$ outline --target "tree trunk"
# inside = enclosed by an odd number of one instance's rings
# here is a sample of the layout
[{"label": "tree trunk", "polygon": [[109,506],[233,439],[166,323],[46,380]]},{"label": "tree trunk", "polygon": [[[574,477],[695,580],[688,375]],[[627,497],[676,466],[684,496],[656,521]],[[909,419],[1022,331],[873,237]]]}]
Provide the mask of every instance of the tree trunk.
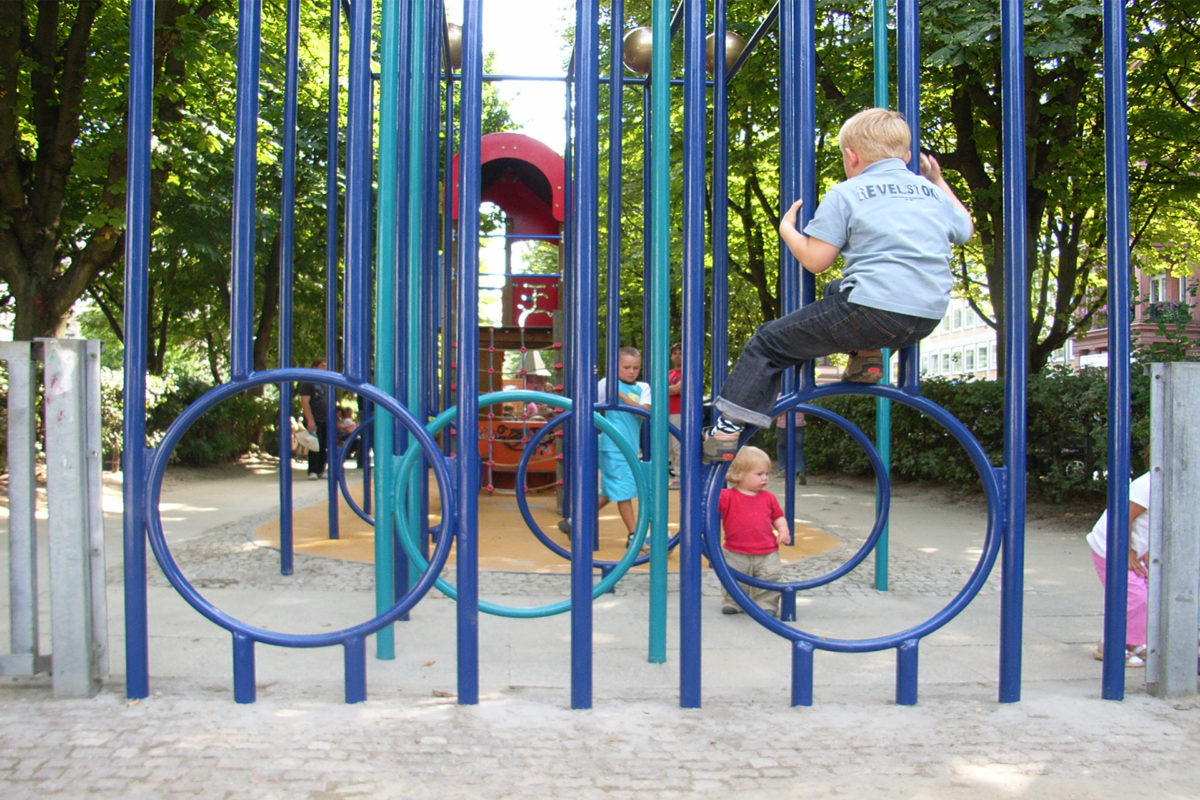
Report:
[{"label": "tree trunk", "polygon": [[279,314],[279,306],[281,242],[280,234],[278,230],[272,240],[268,258],[264,268],[262,302],[254,339],[252,363],[255,371],[265,370],[268,366],[268,357]]}]

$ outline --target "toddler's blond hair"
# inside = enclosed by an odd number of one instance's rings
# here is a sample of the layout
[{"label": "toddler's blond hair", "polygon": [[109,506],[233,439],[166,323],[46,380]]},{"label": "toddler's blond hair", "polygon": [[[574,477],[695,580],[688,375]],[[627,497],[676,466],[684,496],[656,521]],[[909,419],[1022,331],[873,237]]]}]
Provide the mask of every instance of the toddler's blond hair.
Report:
[{"label": "toddler's blond hair", "polygon": [[838,142],[842,150],[853,149],[865,165],[890,157],[905,159],[910,155],[911,141],[911,131],[908,124],[899,112],[882,108],[870,108],[857,113],[845,122],[839,131]]},{"label": "toddler's blond hair", "polygon": [[737,484],[754,468],[765,464],[770,469],[771,460],[768,454],[760,448],[753,446],[745,446],[739,449],[731,463],[725,477],[726,483]]}]

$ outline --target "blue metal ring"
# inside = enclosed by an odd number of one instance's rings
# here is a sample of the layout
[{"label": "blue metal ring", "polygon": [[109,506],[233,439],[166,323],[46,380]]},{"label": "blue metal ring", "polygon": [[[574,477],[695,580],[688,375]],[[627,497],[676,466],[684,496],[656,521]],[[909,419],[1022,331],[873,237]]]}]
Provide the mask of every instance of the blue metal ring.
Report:
[{"label": "blue metal ring", "polygon": [[[980,559],[965,585],[944,608],[925,621],[902,631],[885,636],[862,639],[843,639],[817,636],[799,630],[771,616],[751,602],[734,578],[734,572],[727,564],[721,554],[711,552],[720,548],[710,548],[710,558],[720,580],[759,623],[792,642],[802,642],[819,649],[840,652],[867,652],[893,648],[908,640],[924,637],[945,625],[966,607],[983,586],[999,552],[1001,522],[1001,491],[998,478],[985,451],[967,428],[944,408],[917,394],[912,394],[890,386],[868,385],[850,385],[841,382],[816,388],[804,397],[810,401],[843,394],[858,394],[889,398],[918,410],[940,424],[963,446],[980,476],[988,503],[988,519],[985,540]],[[714,508],[714,492],[718,491],[723,470],[713,470],[709,476],[705,494],[709,507]]]},{"label": "blue metal ring", "polygon": [[[800,581],[788,582],[772,582],[746,575],[736,570],[730,569],[739,582],[760,588],[780,590],[788,589],[802,590],[828,584],[847,574],[854,569],[874,550],[886,526],[890,501],[890,479],[887,468],[869,438],[854,424],[839,414],[817,406],[798,404],[805,412],[838,425],[863,447],[870,461],[878,482],[880,502],[873,527],[859,549],[842,564],[824,575]],[[716,503],[710,502],[705,506],[708,510],[708,530],[720,531]],[[777,416],[793,408],[793,395],[781,400],[771,416]],[[726,461],[717,472],[723,477],[729,466]],[[706,548],[712,561],[712,550],[721,548],[709,548],[706,541]]]},{"label": "blue metal ring", "polygon": [[[337,475],[340,493],[350,509],[361,519],[369,525],[374,526],[374,516],[366,512],[352,495],[349,488],[344,466],[347,455],[356,439],[366,441],[363,432],[373,424],[374,417],[371,416],[356,427],[347,438],[344,444],[340,446],[335,445],[335,454],[338,465]],[[361,465],[364,456],[360,450],[359,460]]]},{"label": "blue metal ring", "polygon": [[148,499],[145,522],[150,545],[169,582],[190,605],[211,621],[232,633],[240,633],[255,641],[286,647],[318,647],[335,645],[374,633],[411,610],[432,586],[448,557],[453,536],[445,536],[433,554],[432,566],[409,591],[386,611],[366,621],[345,629],[317,634],[290,634],[261,629],[247,624],[218,609],[196,590],[183,575],[173,558],[165,540],[159,508],[163,476],[171,453],[183,435],[205,411],[233,395],[257,386],[301,380],[335,386],[366,396],[397,418],[414,437],[430,459],[443,498],[452,497],[452,484],[447,466],[435,442],[410,413],[394,399],[373,385],[352,382],[340,373],[306,368],[283,368],[254,373],[243,379],[211,389],[191,404],[168,428],[160,445],[154,450],[148,473]]},{"label": "blue metal ring", "polygon": [[[614,569],[602,578],[593,588],[593,598],[598,597],[612,588],[636,561],[649,524],[649,513],[645,504],[639,503],[634,537],[625,554],[616,564]],[[484,407],[511,400],[542,402],[570,411],[573,406],[571,399],[547,393],[529,390],[509,390],[480,395],[477,405]],[[520,608],[483,601],[478,602],[479,610],[498,616],[517,618],[536,618],[566,612],[572,607],[569,599],[552,604]],[[648,493],[644,471],[636,452],[610,421],[596,412],[594,419],[596,426],[609,435],[618,446],[632,467],[639,497]],[[426,561],[416,545],[416,540],[408,526],[402,500],[397,505],[394,516],[398,540],[410,559],[417,565],[425,565]],[[397,497],[405,498],[404,489],[413,478],[412,473],[416,463],[416,449],[409,448],[398,465],[395,490]],[[456,406],[450,406],[426,426],[429,434],[435,434],[456,417]],[[451,599],[457,598],[457,589],[442,578],[437,578],[436,587]],[[438,539],[438,550],[452,538],[443,532]],[[450,517],[443,513],[443,524]],[[449,507],[443,502],[444,509]]]},{"label": "blue metal ring", "polygon": [[[516,496],[519,510],[530,531],[553,552],[569,560],[570,552],[549,538],[533,518],[528,506],[526,495],[523,489],[530,451],[535,451],[542,438],[548,435],[549,431],[561,424],[572,415],[568,412],[563,412],[552,418],[530,437],[518,464],[516,481],[519,488]],[[600,569],[610,569],[620,562],[593,558],[593,563]],[[649,418],[649,410],[631,407],[620,409],[624,412],[639,413]],[[668,539],[667,544],[668,551],[676,546],[679,540],[678,533]],[[649,560],[649,554],[641,555],[635,560],[634,565],[645,563]],[[610,404],[599,404],[594,407],[597,412],[613,408]],[[672,431],[678,439],[680,430],[670,425]]]}]

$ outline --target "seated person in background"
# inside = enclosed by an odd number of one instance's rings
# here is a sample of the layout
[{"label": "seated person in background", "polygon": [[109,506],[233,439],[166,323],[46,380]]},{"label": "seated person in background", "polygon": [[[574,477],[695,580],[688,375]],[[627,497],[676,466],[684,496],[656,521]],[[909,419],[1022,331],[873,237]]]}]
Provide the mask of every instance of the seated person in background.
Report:
[{"label": "seated person in background", "polygon": [[[357,427],[357,423],[353,411],[350,407],[338,405],[337,410],[337,442],[340,448],[344,446],[347,440]],[[354,456],[357,460],[357,455],[359,442],[356,442],[352,451],[346,454],[347,457]]]}]

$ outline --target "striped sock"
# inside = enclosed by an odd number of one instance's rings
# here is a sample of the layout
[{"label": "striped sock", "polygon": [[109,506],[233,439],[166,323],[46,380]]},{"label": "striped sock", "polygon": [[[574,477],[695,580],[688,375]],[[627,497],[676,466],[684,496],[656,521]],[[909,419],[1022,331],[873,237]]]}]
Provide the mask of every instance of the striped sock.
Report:
[{"label": "striped sock", "polygon": [[739,424],[726,418],[722,415],[715,421],[714,430],[723,434],[738,434],[742,432],[743,427]]}]

